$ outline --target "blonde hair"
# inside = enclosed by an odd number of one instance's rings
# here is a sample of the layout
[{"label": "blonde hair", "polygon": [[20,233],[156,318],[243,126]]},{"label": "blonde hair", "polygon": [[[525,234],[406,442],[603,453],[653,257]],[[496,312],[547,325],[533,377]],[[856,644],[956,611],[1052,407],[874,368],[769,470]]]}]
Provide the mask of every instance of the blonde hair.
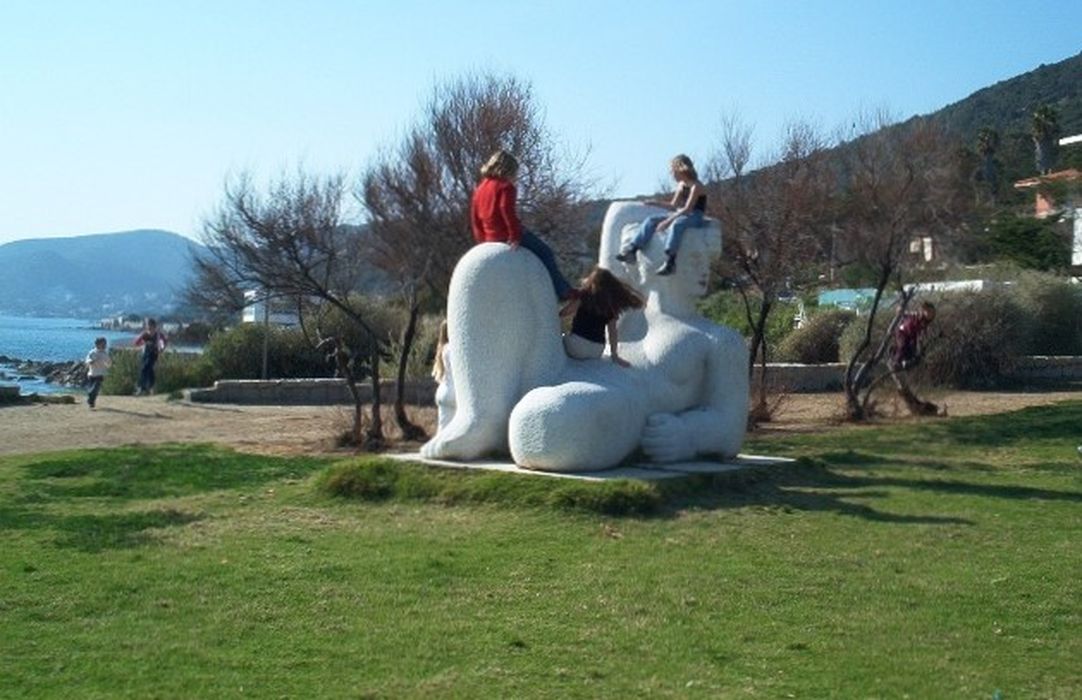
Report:
[{"label": "blonde hair", "polygon": [[492,154],[480,170],[481,176],[487,178],[494,178],[509,179],[513,177],[517,174],[519,165],[513,154],[501,149]]},{"label": "blonde hair", "polygon": [[684,174],[694,180],[698,179],[697,172],[691,159],[686,154],[679,154],[672,158],[670,164],[671,169],[674,174]]},{"label": "blonde hair", "polygon": [[446,369],[443,358],[443,351],[448,341],[448,325],[446,320],[442,320],[439,328],[437,344],[435,350],[435,355],[433,367],[431,374],[437,383],[442,383],[446,374]]}]

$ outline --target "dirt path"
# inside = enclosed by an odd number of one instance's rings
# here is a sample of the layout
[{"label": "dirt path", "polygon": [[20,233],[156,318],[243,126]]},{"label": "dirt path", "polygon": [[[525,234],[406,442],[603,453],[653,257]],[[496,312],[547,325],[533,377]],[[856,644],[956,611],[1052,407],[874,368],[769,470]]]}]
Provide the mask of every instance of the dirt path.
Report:
[{"label": "dirt path", "polygon": [[[102,396],[97,410],[91,410],[81,401],[73,405],[37,405],[0,407],[0,455],[81,448],[171,442],[213,442],[252,452],[284,454],[336,452],[335,438],[349,427],[350,415],[347,407],[242,406],[196,404],[157,397],[144,398]],[[946,392],[930,397],[947,408],[951,417],[995,413],[1070,399],[1082,399],[1082,391],[1069,392],[1007,393]],[[840,394],[794,394],[785,398],[774,421],[764,426],[763,433],[818,430],[836,426],[841,412]],[[413,419],[431,430],[434,423],[434,409],[412,409]],[[892,406],[882,406],[890,421],[910,421],[901,410],[896,418],[890,417]],[[393,421],[385,419],[388,434],[393,433]]]}]

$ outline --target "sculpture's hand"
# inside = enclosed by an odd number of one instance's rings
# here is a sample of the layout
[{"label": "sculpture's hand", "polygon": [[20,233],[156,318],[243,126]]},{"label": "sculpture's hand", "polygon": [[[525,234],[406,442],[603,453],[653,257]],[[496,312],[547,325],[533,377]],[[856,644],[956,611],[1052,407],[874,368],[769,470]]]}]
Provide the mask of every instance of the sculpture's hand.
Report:
[{"label": "sculpture's hand", "polygon": [[693,457],[695,453],[694,442],[686,424],[679,416],[669,413],[654,413],[649,416],[642,432],[641,449],[654,462],[673,462]]}]

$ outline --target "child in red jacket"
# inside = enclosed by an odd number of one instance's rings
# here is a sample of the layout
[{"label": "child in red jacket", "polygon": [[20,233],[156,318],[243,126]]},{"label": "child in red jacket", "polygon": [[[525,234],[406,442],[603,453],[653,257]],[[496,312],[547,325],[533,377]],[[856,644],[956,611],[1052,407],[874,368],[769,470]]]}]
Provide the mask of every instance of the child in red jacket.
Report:
[{"label": "child in red jacket", "polygon": [[518,172],[518,161],[508,152],[501,150],[493,154],[481,169],[482,178],[473,195],[471,206],[471,222],[476,243],[491,242],[505,242],[515,250],[521,245],[539,258],[551,277],[558,297],[562,302],[574,298],[576,291],[560,272],[552,250],[534,234],[522,227],[516,211],[517,190],[514,183]]},{"label": "child in red jacket", "polygon": [[918,341],[935,318],[936,312],[935,306],[930,301],[923,301],[919,311],[906,313],[896,329],[894,336],[894,348],[892,363],[895,368],[905,370],[915,367],[919,362]]}]

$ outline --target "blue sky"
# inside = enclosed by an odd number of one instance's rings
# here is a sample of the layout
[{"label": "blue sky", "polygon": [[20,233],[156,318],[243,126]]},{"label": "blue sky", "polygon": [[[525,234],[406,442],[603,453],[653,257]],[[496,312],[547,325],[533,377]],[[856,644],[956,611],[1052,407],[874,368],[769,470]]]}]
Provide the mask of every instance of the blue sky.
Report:
[{"label": "blue sky", "polygon": [[301,163],[310,170],[359,172],[380,147],[396,142],[436,84],[474,70],[510,74],[531,83],[552,131],[574,149],[590,148],[589,171],[617,197],[652,191],[663,181],[669,157],[682,151],[702,160],[712,150],[721,114],[735,111],[752,126],[760,149],[767,152],[786,120],[801,118],[832,128],[862,109],[886,107],[900,117],[932,111],[993,83],[1082,51],[1082,3],[1029,1],[721,2],[545,1],[529,2],[369,2],[358,0],[192,0],[94,1],[8,0],[0,5],[0,244],[15,239],[158,227],[197,237],[201,218],[216,205],[226,176],[247,169],[265,178]]}]

